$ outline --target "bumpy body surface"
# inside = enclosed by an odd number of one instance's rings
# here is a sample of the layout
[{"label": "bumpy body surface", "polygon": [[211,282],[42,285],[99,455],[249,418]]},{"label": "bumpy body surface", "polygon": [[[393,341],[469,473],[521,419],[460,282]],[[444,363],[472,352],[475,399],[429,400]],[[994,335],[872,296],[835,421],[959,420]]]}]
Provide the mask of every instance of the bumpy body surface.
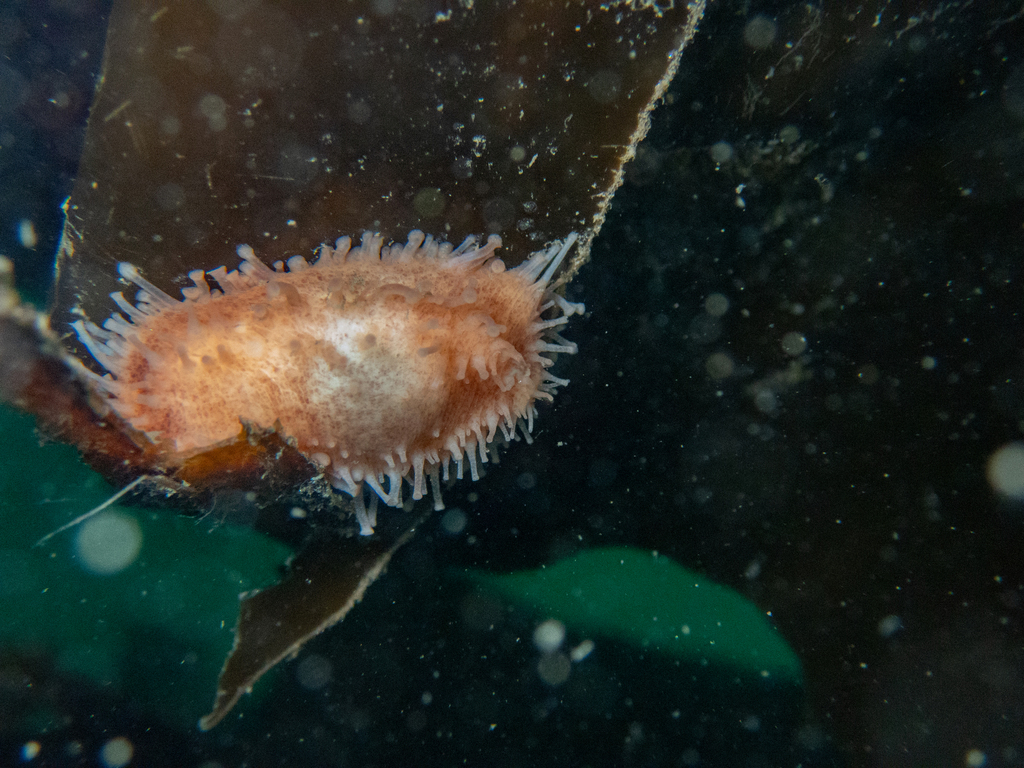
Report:
[{"label": "bumpy body surface", "polygon": [[564,382],[548,374],[549,353],[576,351],[555,330],[581,308],[548,291],[548,283],[572,242],[558,243],[511,271],[493,254],[501,241],[493,236],[482,248],[468,240],[458,250],[413,231],[407,244],[384,247],[380,236],[367,234],[355,249],[345,237],[334,248],[324,247],[312,266],[298,256],[267,268],[247,246],[238,248],[244,262],[237,271],[193,272],[181,302],[152,287],[131,265],[121,265],[122,275],[142,288],[134,305],[116,293],[112,296],[125,315],[116,314],[100,328],[83,320],[75,325],[80,337],[111,375],[98,380],[118,414],[173,453],[197,451],[237,436],[241,419],[266,428],[277,424],[311,460],[322,466],[336,487],[354,496],[364,533],[372,530],[373,514],[364,511],[362,488],[365,482],[389,505],[400,505],[402,478],[410,478],[414,499],[425,495],[427,476],[433,479],[435,506],[441,507],[439,473],[453,461],[461,478],[464,459],[476,477],[476,459],[487,460],[486,446],[500,429],[508,439],[522,419],[526,435],[539,398],[550,399],[554,388]]}]

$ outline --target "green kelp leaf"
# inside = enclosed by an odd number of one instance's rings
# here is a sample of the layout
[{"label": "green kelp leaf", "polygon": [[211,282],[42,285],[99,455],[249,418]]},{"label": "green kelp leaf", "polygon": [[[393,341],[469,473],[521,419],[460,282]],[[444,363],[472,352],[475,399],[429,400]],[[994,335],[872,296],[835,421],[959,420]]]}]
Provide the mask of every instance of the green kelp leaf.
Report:
[{"label": "green kelp leaf", "polygon": [[602,636],[691,663],[733,668],[748,675],[767,676],[799,684],[802,678],[801,663],[792,649],[758,607],[733,590],[685,568],[666,556],[626,547],[590,549],[546,567],[504,575],[471,570],[467,577],[473,584],[543,618],[557,618],[575,633]]},{"label": "green kelp leaf", "polygon": [[[280,542],[251,529],[217,522],[217,512],[202,520],[155,511],[114,506],[36,547],[34,542],[109,498],[112,489],[78,459],[75,448],[51,443],[40,449],[32,419],[0,406],[0,429],[6,438],[0,468],[0,608],[0,650],[40,654],[50,660],[58,673],[82,674],[146,706],[165,723],[191,729],[213,693],[217,671],[232,646],[240,593],[273,585],[292,550]],[[116,519],[138,535],[138,556],[118,572],[97,573],[82,562],[79,537],[102,519]]]}]

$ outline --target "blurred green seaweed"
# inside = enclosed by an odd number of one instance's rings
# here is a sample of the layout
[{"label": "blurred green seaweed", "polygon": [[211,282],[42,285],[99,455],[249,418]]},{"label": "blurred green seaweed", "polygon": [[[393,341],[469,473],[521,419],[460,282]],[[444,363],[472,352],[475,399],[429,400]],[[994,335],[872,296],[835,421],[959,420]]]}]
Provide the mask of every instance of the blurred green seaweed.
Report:
[{"label": "blurred green seaweed", "polygon": [[555,617],[576,633],[603,636],[638,649],[652,650],[681,661],[731,671],[750,677],[777,678],[787,683],[802,683],[801,664],[795,652],[757,606],[733,590],[685,568],[666,556],[630,547],[606,547],[587,550],[540,569],[503,574],[468,571],[468,580],[483,590],[496,593],[514,605],[544,617]]},{"label": "blurred green seaweed", "polygon": [[[0,468],[0,525],[4,531],[0,551],[0,650],[47,657],[57,671],[86,676],[99,686],[109,687],[171,725],[192,728],[212,697],[219,669],[232,644],[240,593],[273,584],[291,550],[278,541],[247,528],[222,523],[214,513],[197,519],[160,511],[113,506],[99,514],[134,519],[141,534],[141,547],[135,560],[118,572],[107,575],[92,573],[82,561],[76,543],[88,521],[35,546],[39,539],[106,500],[115,490],[80,462],[73,448],[55,443],[39,447],[32,420],[3,407],[0,411],[0,428],[5,436],[5,459]],[[32,722],[33,731],[44,723]]]}]

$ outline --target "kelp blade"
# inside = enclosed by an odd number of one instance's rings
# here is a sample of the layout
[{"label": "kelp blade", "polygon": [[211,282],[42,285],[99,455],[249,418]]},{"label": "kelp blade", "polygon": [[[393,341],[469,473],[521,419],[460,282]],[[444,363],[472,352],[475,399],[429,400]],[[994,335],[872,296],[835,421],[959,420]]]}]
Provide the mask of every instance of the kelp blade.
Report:
[{"label": "kelp blade", "polygon": [[582,232],[575,266],[585,258],[623,168],[647,129],[647,113],[664,91],[704,4],[595,3],[528,0],[467,4],[449,0],[393,4],[349,3],[180,0],[174,3],[114,2],[103,70],[91,115],[78,177],[67,207],[53,316],[59,329],[82,312],[100,322],[112,309],[107,293],[119,289],[116,263],[129,261],[172,296],[189,270],[234,264],[236,245],[247,242],[267,262],[295,254],[311,256],[319,244],[372,229],[400,239],[414,228],[459,240],[469,234],[501,233],[510,266],[551,239]]}]

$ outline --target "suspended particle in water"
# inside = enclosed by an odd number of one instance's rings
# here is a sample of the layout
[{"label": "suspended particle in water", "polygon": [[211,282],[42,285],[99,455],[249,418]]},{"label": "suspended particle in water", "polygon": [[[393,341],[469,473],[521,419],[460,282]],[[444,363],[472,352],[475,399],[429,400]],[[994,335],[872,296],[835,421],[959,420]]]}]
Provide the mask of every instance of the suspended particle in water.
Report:
[{"label": "suspended particle in water", "polygon": [[788,145],[794,145],[800,138],[800,131],[798,127],[794,125],[788,125],[779,130],[779,138],[782,143]]},{"label": "suspended particle in water", "polygon": [[778,25],[772,18],[762,14],[757,14],[748,20],[743,31],[744,42],[750,47],[756,50],[762,50],[768,48],[774,41],[777,35]]},{"label": "suspended particle in water", "polygon": [[108,511],[89,519],[81,525],[75,540],[75,551],[78,561],[82,568],[96,575],[113,575],[125,569],[135,561],[141,549],[143,536],[140,526],[134,518],[122,512]]},{"label": "suspended particle in water", "polygon": [[22,760],[26,762],[33,760],[41,753],[41,746],[39,742],[35,741],[29,741],[22,745],[21,754]]},{"label": "suspended particle in water", "polygon": [[307,690],[319,690],[328,684],[332,678],[333,666],[330,660],[320,654],[307,654],[299,664],[296,670],[296,676],[300,685]]},{"label": "suspended particle in water", "polygon": [[543,653],[548,654],[552,653],[560,648],[565,639],[566,633],[566,627],[562,622],[556,619],[548,619],[537,626],[533,635],[533,641],[535,646]]},{"label": "suspended particle in water", "polygon": [[709,377],[716,380],[726,379],[732,375],[735,370],[735,365],[732,359],[727,353],[721,352],[716,352],[709,355],[705,362],[705,370]]},{"label": "suspended particle in water", "polygon": [[591,639],[586,639],[570,651],[570,658],[572,662],[579,662],[586,658],[595,649],[595,644]]},{"label": "suspended particle in water", "polygon": [[792,331],[785,334],[781,341],[781,346],[783,350],[787,355],[795,357],[801,355],[807,348],[806,336],[796,331]]},{"label": "suspended particle in water", "polygon": [[889,638],[903,627],[900,617],[893,615],[887,615],[878,622],[877,630],[880,636],[884,638]]},{"label": "suspended particle in water", "polygon": [[99,755],[100,763],[107,768],[123,768],[131,763],[134,752],[134,748],[132,742],[128,739],[124,737],[118,737],[108,740],[101,749]]},{"label": "suspended particle in water", "polygon": [[537,669],[539,677],[548,685],[554,687],[560,686],[567,681],[571,671],[571,663],[568,657],[562,653],[552,653],[544,656],[538,661]]},{"label": "suspended particle in water", "polygon": [[704,303],[705,312],[712,317],[722,317],[727,313],[731,303],[726,295],[716,292],[707,296]]},{"label": "suspended particle in water", "polygon": [[38,243],[38,235],[33,222],[28,219],[22,219],[18,225],[18,235],[21,245],[26,249],[34,249]]},{"label": "suspended particle in water", "polygon": [[718,165],[725,164],[734,158],[734,150],[731,144],[725,141],[719,141],[709,147],[709,154],[713,162]]},{"label": "suspended particle in water", "polygon": [[1013,442],[1004,445],[991,454],[987,463],[986,474],[991,487],[998,493],[1017,501],[1024,501],[1024,442]]},{"label": "suspended particle in water", "polygon": [[447,510],[441,519],[441,526],[445,533],[454,536],[463,532],[468,522],[468,516],[464,511],[458,508],[452,508]]}]

